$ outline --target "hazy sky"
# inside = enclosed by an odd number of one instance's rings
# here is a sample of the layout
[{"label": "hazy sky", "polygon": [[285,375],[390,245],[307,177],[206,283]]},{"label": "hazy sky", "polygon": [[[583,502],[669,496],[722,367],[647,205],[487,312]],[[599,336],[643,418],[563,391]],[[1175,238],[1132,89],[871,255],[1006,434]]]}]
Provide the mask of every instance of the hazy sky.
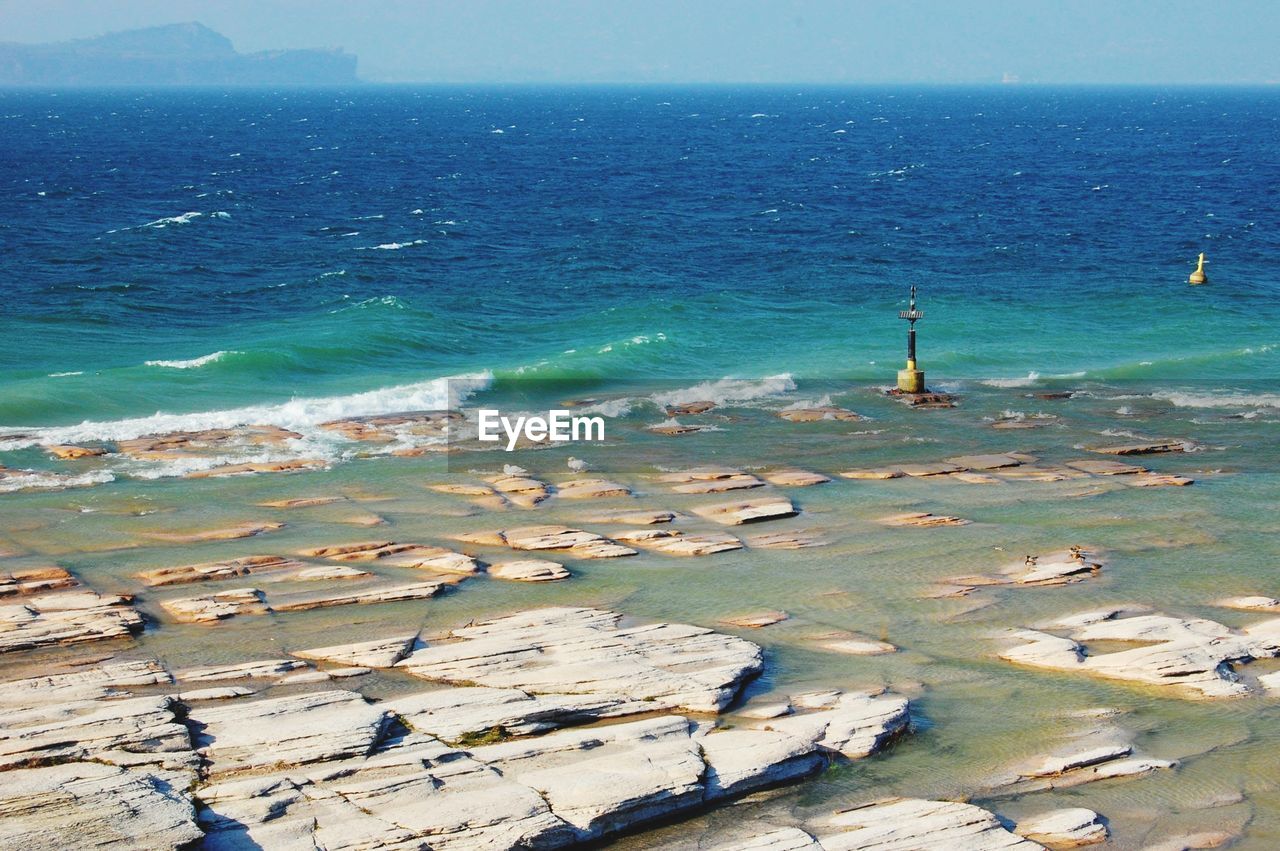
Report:
[{"label": "hazy sky", "polygon": [[228,36],[241,52],[286,47],[340,46],[360,56],[359,75],[368,80],[447,82],[996,82],[1007,73],[1029,83],[1280,83],[1280,0],[884,0],[540,0],[114,0],[0,0],[0,40],[38,42],[93,36],[107,31],[196,20]]}]

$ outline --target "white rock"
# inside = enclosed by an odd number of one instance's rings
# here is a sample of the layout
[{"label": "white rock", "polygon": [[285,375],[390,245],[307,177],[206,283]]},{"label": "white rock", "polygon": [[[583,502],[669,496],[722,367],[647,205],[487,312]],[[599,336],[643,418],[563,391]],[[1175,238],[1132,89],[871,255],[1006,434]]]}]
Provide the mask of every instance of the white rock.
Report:
[{"label": "white rock", "polygon": [[976,806],[960,803],[914,799],[896,799],[841,812],[826,821],[830,828],[816,830],[819,844],[826,851],[922,851],[926,849],[946,849],[950,851],[1003,851],[1007,849],[1030,851],[1043,847],[1007,831],[993,814]]},{"label": "white rock", "polygon": [[555,581],[569,578],[570,572],[562,565],[553,561],[528,559],[491,564],[487,570],[490,575],[498,579],[511,581],[534,582]]},{"label": "white rock", "polygon": [[1015,829],[1023,837],[1059,848],[1095,844],[1105,841],[1109,832],[1097,812],[1084,808],[1067,808],[1046,813],[1018,822]]},{"label": "white rock", "polygon": [[292,655],[305,659],[338,662],[360,667],[381,668],[388,668],[406,657],[418,644],[418,633],[413,633],[368,641],[292,652]]}]

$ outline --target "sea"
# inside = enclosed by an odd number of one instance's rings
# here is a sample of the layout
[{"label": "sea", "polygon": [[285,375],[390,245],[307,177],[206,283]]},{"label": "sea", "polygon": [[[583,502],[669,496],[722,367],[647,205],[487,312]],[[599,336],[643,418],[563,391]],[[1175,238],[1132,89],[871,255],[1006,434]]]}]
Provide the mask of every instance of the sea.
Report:
[{"label": "sea", "polygon": [[[602,605],[638,618],[716,625],[742,610],[786,610],[791,620],[747,635],[767,648],[768,671],[747,697],[820,688],[892,688],[913,698],[914,732],[881,756],[836,766],[809,783],[620,842],[625,848],[681,847],[742,820],[804,825],[826,812],[893,795],[973,800],[1011,819],[1063,806],[1090,806],[1109,818],[1115,848],[1139,848],[1196,831],[1218,831],[1256,849],[1280,845],[1280,705],[1270,696],[1195,702],[1151,688],[1012,666],[996,657],[1009,630],[1104,606],[1136,606],[1243,627],[1262,617],[1213,606],[1222,595],[1280,595],[1280,156],[1280,90],[1269,88],[811,87],[366,87],[337,90],[0,91],[0,461],[0,499],[0,546],[16,563],[62,564],[98,590],[134,593],[151,621],[138,647],[175,665],[263,658],[263,653],[380,636],[413,623],[436,629],[532,605]],[[803,510],[784,527],[820,534],[827,546],[796,550],[755,549],[687,561],[655,555],[571,564],[572,581],[531,587],[476,578],[439,600],[237,619],[219,627],[173,625],[133,574],[141,569],[379,536],[443,543],[453,534],[514,523],[426,485],[474,480],[514,460],[549,482],[566,477],[567,448],[457,455],[422,434],[371,449],[321,426],[335,420],[476,405],[524,405],[559,400],[606,416],[608,441],[571,450],[654,506],[685,509],[698,503],[658,485],[659,473],[706,462],[759,470],[782,464],[821,471],[837,481],[789,493]],[[1116,477],[986,486],[939,480],[846,480],[840,471],[978,452],[1018,451],[1056,465],[1100,444],[1182,439],[1194,450],[1140,457],[1154,471],[1196,479],[1191,487],[1129,488]],[[993,780],[1105,718],[1132,738],[1135,753],[1178,762],[1140,779],[1005,796]],[[275,425],[298,438],[211,457],[53,459],[46,445],[107,446],[145,435]],[[989,573],[1011,559],[1071,545],[1106,555],[1101,576],[1062,588],[980,589],[962,600],[929,596],[942,578]],[[915,411],[884,395],[906,357],[903,311],[917,287],[919,361],[931,388],[957,396],[957,408]],[[286,527],[262,538],[178,547],[150,535],[279,517]],[[325,468],[297,474],[188,479],[221,464],[310,458]],[[900,652],[870,659],[816,651],[814,640],[842,630],[894,643]],[[953,514],[975,522],[950,529],[885,528],[877,519],[903,510]],[[673,438],[651,430],[673,418],[667,404],[715,401],[710,415],[673,417],[705,430]],[[822,404],[854,410],[866,419],[794,423],[778,413]],[[552,500],[521,521],[581,523],[584,510]],[[297,512],[263,508],[264,501],[339,494],[347,501]],[[387,672],[359,685],[371,698],[415,687]],[[1264,659],[1238,669],[1248,679],[1280,667]],[[1187,284],[1202,251],[1209,284]]]}]

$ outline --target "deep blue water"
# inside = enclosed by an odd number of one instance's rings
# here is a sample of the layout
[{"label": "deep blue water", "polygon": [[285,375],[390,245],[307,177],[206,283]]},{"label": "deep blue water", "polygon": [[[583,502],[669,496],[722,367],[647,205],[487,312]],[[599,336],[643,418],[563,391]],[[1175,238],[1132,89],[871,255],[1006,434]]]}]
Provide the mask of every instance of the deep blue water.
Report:
[{"label": "deep blue water", "polygon": [[[223,409],[377,390],[462,373],[690,378],[779,374],[889,380],[902,355],[903,329],[896,316],[911,282],[922,287],[921,357],[932,379],[1088,373],[1098,378],[1233,378],[1243,373],[1276,377],[1280,311],[1280,92],[1273,89],[923,89],[721,88],[546,90],[369,87],[347,91],[0,93],[0,281],[6,333],[0,340],[0,426],[41,426]],[[1211,286],[1186,286],[1197,252],[1208,252]],[[146,363],[195,358],[227,352],[188,369]]]}]

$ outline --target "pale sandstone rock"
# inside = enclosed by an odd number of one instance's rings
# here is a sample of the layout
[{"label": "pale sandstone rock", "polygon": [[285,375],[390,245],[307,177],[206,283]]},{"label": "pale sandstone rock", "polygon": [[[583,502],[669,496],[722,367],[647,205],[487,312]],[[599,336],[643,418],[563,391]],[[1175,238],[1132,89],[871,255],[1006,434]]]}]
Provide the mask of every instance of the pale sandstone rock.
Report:
[{"label": "pale sandstone rock", "polygon": [[853,638],[828,639],[815,642],[815,646],[824,650],[851,655],[881,655],[896,652],[897,648],[888,642],[855,637]]},{"label": "pale sandstone rock", "polygon": [[13,602],[0,605],[0,653],[59,644],[72,644],[128,636],[143,629],[142,617],[129,605],[129,599],[121,596],[105,596],[74,586],[69,589],[16,598]]},{"label": "pale sandstone rock", "polygon": [[795,530],[786,532],[774,532],[750,536],[745,541],[751,548],[772,549],[800,549],[813,547],[824,546],[828,543],[823,537],[811,530]]},{"label": "pale sandstone rock", "polygon": [[859,469],[851,470],[840,473],[842,477],[861,480],[882,480],[905,477],[905,473],[901,469],[894,467]]},{"label": "pale sandstone rock", "polygon": [[810,835],[799,828],[790,827],[786,828],[769,829],[745,839],[736,840],[715,847],[714,851],[823,851],[822,846]]},{"label": "pale sandstone rock", "polygon": [[531,611],[452,630],[454,640],[418,649],[397,665],[417,676],[433,680],[529,690],[538,693],[568,693],[616,696],[652,701],[652,709],[681,707],[695,711],[717,712],[730,702],[744,681],[762,670],[761,650],[752,643],[697,627],[677,624],[655,624],[620,628],[621,614],[591,609],[552,608]]},{"label": "pale sandstone rock", "polygon": [[336,690],[292,695],[287,697],[217,706],[191,707],[190,717],[194,723],[194,743],[199,753],[209,761],[209,774],[216,775],[282,764],[295,765],[367,755],[379,739],[390,716],[386,710],[367,703],[361,695],[350,691]]},{"label": "pale sandstone rock", "polygon": [[1072,469],[1093,475],[1107,476],[1118,475],[1144,474],[1150,472],[1147,468],[1108,459],[1085,459],[1066,462],[1066,466]]},{"label": "pale sandstone rock", "polygon": [[1024,462],[1010,454],[981,454],[979,455],[965,455],[946,459],[947,463],[972,471],[986,471],[1019,466]]},{"label": "pale sandstone rock", "polygon": [[479,571],[479,566],[474,558],[442,547],[417,544],[386,541],[367,541],[308,549],[298,553],[303,556],[346,562],[376,562],[390,566],[464,575],[470,575]]},{"label": "pale sandstone rock", "polygon": [[1241,596],[1216,601],[1213,605],[1221,607],[1250,611],[1280,611],[1280,601],[1275,598],[1263,596]]},{"label": "pale sandstone rock", "polygon": [[15,597],[28,596],[45,592],[73,588],[79,585],[78,581],[63,568],[51,566],[19,570],[7,573],[0,573],[0,597]]},{"label": "pale sandstone rock", "polygon": [[106,449],[102,447],[89,447],[70,445],[47,445],[42,447],[54,457],[60,460],[76,460],[89,457],[98,457],[106,454]]},{"label": "pale sandstone rock", "polygon": [[275,531],[284,527],[284,523],[268,522],[256,523],[248,522],[228,527],[187,533],[156,532],[148,533],[147,537],[161,541],[176,543],[197,543],[241,539]]},{"label": "pale sandstone rock", "polygon": [[273,462],[250,462],[224,465],[205,470],[186,473],[183,477],[191,479],[200,479],[247,475],[263,473],[278,473],[299,472],[327,468],[328,462],[322,459],[293,459]]},{"label": "pale sandstone rock", "polygon": [[924,512],[911,512],[880,518],[879,522],[891,526],[918,527],[928,528],[942,526],[961,526],[969,524],[973,521],[953,516],[943,515],[936,515]]},{"label": "pale sandstone rock", "polygon": [[785,716],[794,713],[794,708],[788,698],[778,702],[764,702],[747,706],[735,713],[743,717],[755,720],[769,720]]},{"label": "pale sandstone rock", "polygon": [[466,419],[460,411],[431,411],[354,417],[321,423],[320,427],[340,434],[353,441],[377,443],[392,443],[411,438],[431,438],[440,439],[448,436],[451,426]]},{"label": "pale sandstone rock", "polygon": [[825,827],[815,830],[819,845],[826,851],[920,851],[924,849],[947,849],[951,851],[1003,851],[1009,849],[1032,851],[1043,846],[1009,832],[993,814],[976,806],[960,803],[900,798],[867,805],[838,813],[826,820]]},{"label": "pale sandstone rock", "polygon": [[630,496],[631,492],[629,488],[607,480],[596,478],[589,478],[562,482],[556,485],[558,497],[570,499],[597,499]]},{"label": "pale sandstone rock", "polygon": [[258,661],[201,667],[181,670],[174,673],[174,680],[190,682],[213,681],[232,679],[257,678],[267,678],[276,679],[288,673],[309,667],[306,663],[292,659],[270,659]]},{"label": "pale sandstone rock", "polygon": [[[1229,663],[1280,656],[1280,619],[1267,620],[1238,631],[1209,620],[1148,614],[1119,617],[1125,610],[1113,609],[1086,613],[1049,625],[1068,632],[1069,638],[1033,630],[1016,630],[1012,636],[1022,643],[1001,653],[1001,658],[1021,664],[1065,671],[1078,671],[1102,677],[1173,688],[1180,696],[1211,698],[1243,695],[1251,691],[1247,683],[1238,680]],[[1131,649],[1091,655],[1078,643],[1092,640],[1135,642]]]},{"label": "pale sandstone rock", "polygon": [[786,408],[779,412],[778,416],[785,420],[792,422],[843,421],[856,421],[864,419],[861,415],[847,409],[831,405],[794,408]]},{"label": "pale sandstone rock", "polygon": [[139,572],[134,575],[146,584],[154,587],[216,580],[284,571],[294,571],[305,567],[305,563],[273,555],[261,555],[237,558],[222,561],[162,568]]},{"label": "pale sandstone rock", "polygon": [[681,436],[696,433],[705,430],[709,426],[701,425],[682,424],[673,418],[662,423],[648,426],[646,430],[658,434],[665,436]]},{"label": "pale sandstone rock", "polygon": [[6,682],[0,689],[0,706],[25,710],[38,706],[89,700],[121,694],[118,690],[134,686],[146,686],[173,682],[170,674],[156,659],[144,659],[124,662],[89,662],[93,666]]},{"label": "pale sandstone rock", "polygon": [[332,592],[324,594],[272,599],[271,610],[278,612],[288,612],[355,604],[359,605],[401,601],[429,599],[441,593],[450,583],[442,581],[430,581],[390,586],[381,585],[349,592]]},{"label": "pale sandstone rock", "polygon": [[374,575],[366,571],[343,565],[333,565],[304,568],[288,578],[301,581],[313,581],[355,579],[367,578]]},{"label": "pale sandstone rock", "polygon": [[706,413],[717,407],[715,401],[703,400],[683,404],[667,405],[665,407],[666,412],[669,417],[696,415]]},{"label": "pale sandstone rock", "polygon": [[1016,829],[1018,833],[1028,839],[1058,848],[1076,847],[1104,842],[1108,836],[1108,829],[1097,812],[1084,808],[1067,808],[1046,813],[1018,822]]},{"label": "pale sandstone rock", "polygon": [[562,565],[553,561],[527,559],[491,564],[486,571],[495,578],[512,581],[535,582],[555,581],[569,578],[571,573]]},{"label": "pale sandstone rock", "polygon": [[516,528],[495,532],[473,533],[457,536],[458,540],[486,545],[501,546],[505,545],[518,550],[566,550],[569,554],[582,558],[606,558],[635,555],[636,551],[594,533],[557,525],[543,525]]},{"label": "pale sandstone rock", "polygon": [[195,822],[195,809],[188,795],[149,772],[90,762],[76,762],[59,765],[0,772],[0,846],[31,851],[60,851],[71,848],[142,847],[153,848],[178,848],[201,839],[203,834]]},{"label": "pale sandstone rock", "polygon": [[782,611],[762,611],[721,618],[720,622],[728,625],[746,628],[758,629],[784,621],[788,618],[787,613]]},{"label": "pale sandstone rock", "polygon": [[589,522],[604,523],[615,523],[631,525],[654,525],[668,523],[677,518],[675,512],[664,510],[641,510],[620,511],[601,515],[589,519]]},{"label": "pale sandstone rock", "polygon": [[729,534],[716,532],[696,534],[686,534],[678,530],[634,530],[617,533],[616,540],[675,556],[699,556],[740,549],[744,546],[740,540]]},{"label": "pale sandstone rock", "polygon": [[1195,480],[1184,476],[1147,473],[1141,473],[1133,476],[1129,476],[1122,480],[1125,484],[1136,487],[1156,487],[1167,486],[1182,487],[1194,484]]},{"label": "pale sandstone rock", "polygon": [[832,481],[829,477],[819,473],[798,469],[788,468],[771,471],[765,474],[765,480],[776,486],[789,487],[807,487]]},{"label": "pale sandstone rock", "polygon": [[692,510],[697,515],[725,525],[738,525],[794,516],[799,512],[788,498],[778,496],[767,496],[758,498],[697,507]]},{"label": "pale sandstone rock", "polygon": [[197,597],[168,599],[161,602],[162,607],[175,619],[182,622],[203,623],[213,622],[244,614],[265,614],[270,611],[260,590],[252,588],[238,588]]},{"label": "pale sandstone rock", "polygon": [[969,484],[1001,484],[1002,480],[992,475],[969,471],[962,471],[950,475],[948,479]]},{"label": "pale sandstone rock", "polygon": [[760,487],[765,483],[756,477],[734,468],[722,466],[700,466],[659,476],[659,481],[671,484],[674,491],[681,493],[711,493]]},{"label": "pale sandstone rock", "polygon": [[523,508],[531,508],[550,497],[550,490],[545,482],[525,476],[517,476],[497,475],[487,480],[494,490],[499,493],[511,503]]},{"label": "pale sandstone rock", "polygon": [[310,497],[288,498],[267,501],[258,503],[259,506],[287,509],[305,508],[323,506],[347,500],[346,496],[324,496],[322,497]]},{"label": "pale sandstone rock", "polygon": [[476,686],[448,688],[395,698],[378,705],[406,721],[412,729],[449,741],[492,731],[502,737],[535,735],[564,727],[603,719],[652,712],[653,706],[647,702],[612,696],[564,694],[535,695],[521,690]]},{"label": "pale sandstone rock", "polygon": [[373,668],[388,668],[408,656],[419,644],[417,632],[382,639],[292,652],[292,655],[305,659],[345,663],[356,666],[365,666]]},{"label": "pale sandstone rock", "polygon": [[223,687],[212,687],[181,692],[177,695],[178,699],[184,703],[206,700],[222,700],[251,695],[255,690],[242,686],[225,686]]}]

